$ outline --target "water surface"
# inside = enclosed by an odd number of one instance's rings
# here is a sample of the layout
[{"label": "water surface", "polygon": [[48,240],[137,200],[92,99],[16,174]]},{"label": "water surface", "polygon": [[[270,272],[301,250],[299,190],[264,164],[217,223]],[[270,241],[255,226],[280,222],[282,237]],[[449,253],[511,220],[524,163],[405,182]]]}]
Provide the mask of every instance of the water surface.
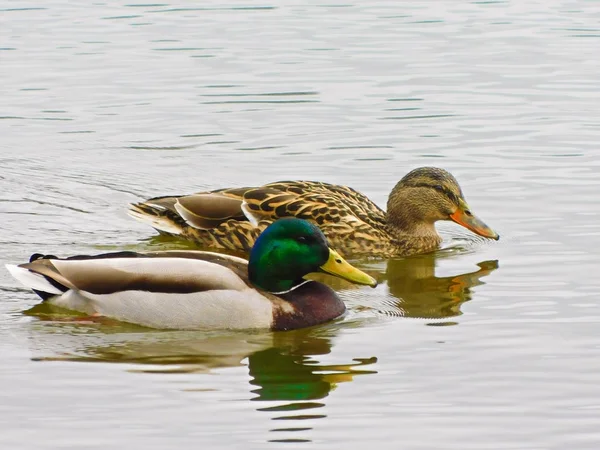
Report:
[{"label": "water surface", "polygon": [[327,448],[344,446],[416,449],[598,449],[600,342],[599,261],[600,101],[600,7],[591,0],[554,0],[547,2],[453,2],[449,1],[257,4],[206,1],[174,3],[27,3],[6,0],[0,7],[0,238],[2,263],[25,261],[33,251],[64,255],[122,249],[170,248],[186,244],[152,237],[153,231],[127,217],[126,204],[146,197],[289,179],[315,179],[354,186],[384,207],[390,188],[412,168],[425,165],[443,166],[457,177],[474,212],[500,233],[501,241],[488,243],[451,224],[441,224],[445,250],[408,259],[355,261],[381,281],[377,287],[343,291],[350,311],[343,319],[322,326],[287,333],[159,332],[110,321],[78,322],[62,312],[37,306],[38,298],[0,270],[0,430],[0,448],[109,448],[132,443],[147,448]]}]

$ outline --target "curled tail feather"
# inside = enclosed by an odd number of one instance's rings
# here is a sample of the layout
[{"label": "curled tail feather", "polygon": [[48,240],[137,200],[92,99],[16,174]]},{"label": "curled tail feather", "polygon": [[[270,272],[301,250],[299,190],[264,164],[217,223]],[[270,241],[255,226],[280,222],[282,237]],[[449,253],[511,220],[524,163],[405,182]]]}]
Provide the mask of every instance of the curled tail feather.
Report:
[{"label": "curled tail feather", "polygon": [[[187,225],[186,221],[173,209],[169,207],[170,205],[166,204],[147,202],[139,202],[141,203],[130,204],[128,214],[135,219],[141,222],[149,225],[156,229],[160,234],[175,235],[179,235],[183,234],[184,229]],[[175,205],[175,198],[172,204]]]}]

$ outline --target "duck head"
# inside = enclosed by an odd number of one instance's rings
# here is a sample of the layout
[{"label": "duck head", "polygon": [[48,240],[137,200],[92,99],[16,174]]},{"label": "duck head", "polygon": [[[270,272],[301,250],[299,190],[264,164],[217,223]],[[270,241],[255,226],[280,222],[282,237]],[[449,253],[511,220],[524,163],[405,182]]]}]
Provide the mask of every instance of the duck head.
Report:
[{"label": "duck head", "polygon": [[412,170],[398,182],[392,191],[388,200],[387,209],[387,221],[394,228],[405,234],[422,235],[434,235],[439,237],[434,227],[434,223],[439,220],[450,220],[481,236],[495,240],[499,240],[499,235],[473,213],[467,203],[458,182],[450,173],[443,169],[430,167],[423,167]]},{"label": "duck head", "polygon": [[304,277],[311,273],[327,273],[357,284],[369,285],[373,287],[377,285],[375,279],[346,262],[337,252],[329,247],[326,238],[317,226],[305,220],[294,218],[283,218],[274,222],[261,233],[251,250],[248,269],[250,282],[255,286],[272,293],[282,293],[293,289],[304,282]]}]

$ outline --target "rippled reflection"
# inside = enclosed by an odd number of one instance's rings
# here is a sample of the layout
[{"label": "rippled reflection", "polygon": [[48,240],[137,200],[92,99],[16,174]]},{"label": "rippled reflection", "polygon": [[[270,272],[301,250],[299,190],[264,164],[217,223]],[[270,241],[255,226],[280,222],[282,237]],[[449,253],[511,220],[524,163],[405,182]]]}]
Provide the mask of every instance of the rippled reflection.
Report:
[{"label": "rippled reflection", "polygon": [[318,356],[331,353],[331,337],[317,337],[309,330],[300,330],[290,333],[278,333],[278,346],[254,354],[249,357],[249,372],[252,377],[251,383],[258,388],[252,391],[257,395],[252,401],[286,401],[286,403],[258,408],[258,410],[271,413],[273,421],[284,421],[271,430],[279,435],[270,441],[287,442],[308,441],[297,437],[288,438],[286,433],[303,431],[312,429],[303,422],[327,417],[319,410],[326,405],[323,400],[327,397],[332,389],[340,383],[352,381],[356,375],[375,374],[375,370],[362,368],[375,363],[378,358],[356,358],[351,362],[344,364],[320,364]]},{"label": "rippled reflection", "polygon": [[482,279],[498,268],[498,264],[496,260],[478,262],[479,270],[468,272],[453,276],[439,277],[435,274],[436,255],[421,255],[421,256],[403,259],[396,259],[388,261],[385,276],[390,294],[398,300],[396,304],[404,317],[444,318],[456,316],[461,314],[460,308],[463,303],[472,299],[473,295],[472,288],[483,284]]},{"label": "rippled reflection", "polygon": [[399,259],[394,259],[375,264],[368,262],[352,262],[358,267],[375,277],[380,284],[374,291],[368,288],[358,288],[345,281],[326,275],[310,276],[330,285],[339,292],[350,310],[359,315],[370,311],[389,316],[436,319],[451,318],[461,314],[461,305],[474,298],[474,287],[484,284],[483,278],[489,275],[499,267],[497,260],[488,260],[477,263],[478,269],[450,276],[436,276],[436,264],[441,258],[448,257],[442,252],[439,252]]},{"label": "rippled reflection", "polygon": [[[376,357],[357,358],[342,364],[323,364],[318,357],[332,354],[333,341],[341,326],[335,323],[316,328],[277,333],[179,332],[150,331],[114,321],[102,320],[102,324],[93,324],[77,321],[78,317],[42,304],[27,312],[47,322],[52,321],[51,326],[34,326],[31,342],[36,361],[70,361],[135,364],[131,372],[175,374],[206,374],[218,369],[247,366],[250,377],[250,391],[255,395],[250,400],[254,402],[269,402],[267,406],[256,407],[257,411],[269,414],[275,423],[271,430],[275,434],[271,440],[279,442],[296,442],[309,441],[300,432],[312,429],[313,420],[327,417],[318,410],[325,406],[325,399],[338,384],[352,381],[355,376],[378,373],[369,367],[378,361]],[[218,386],[210,385],[209,378],[198,379],[199,387],[185,390],[189,392],[201,392],[218,390]]]}]

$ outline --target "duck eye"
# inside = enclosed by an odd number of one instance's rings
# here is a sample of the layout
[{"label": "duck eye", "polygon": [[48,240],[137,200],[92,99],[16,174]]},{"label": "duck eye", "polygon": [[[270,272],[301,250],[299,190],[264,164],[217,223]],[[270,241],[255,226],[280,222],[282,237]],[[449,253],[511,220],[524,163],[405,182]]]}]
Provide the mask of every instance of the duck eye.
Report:
[{"label": "duck eye", "polygon": [[307,242],[307,238],[305,236],[301,236],[297,238],[297,241],[300,242],[304,243]]},{"label": "duck eye", "polygon": [[472,215],[473,214],[469,211],[471,210],[465,210],[464,213],[466,216],[471,217]]}]

